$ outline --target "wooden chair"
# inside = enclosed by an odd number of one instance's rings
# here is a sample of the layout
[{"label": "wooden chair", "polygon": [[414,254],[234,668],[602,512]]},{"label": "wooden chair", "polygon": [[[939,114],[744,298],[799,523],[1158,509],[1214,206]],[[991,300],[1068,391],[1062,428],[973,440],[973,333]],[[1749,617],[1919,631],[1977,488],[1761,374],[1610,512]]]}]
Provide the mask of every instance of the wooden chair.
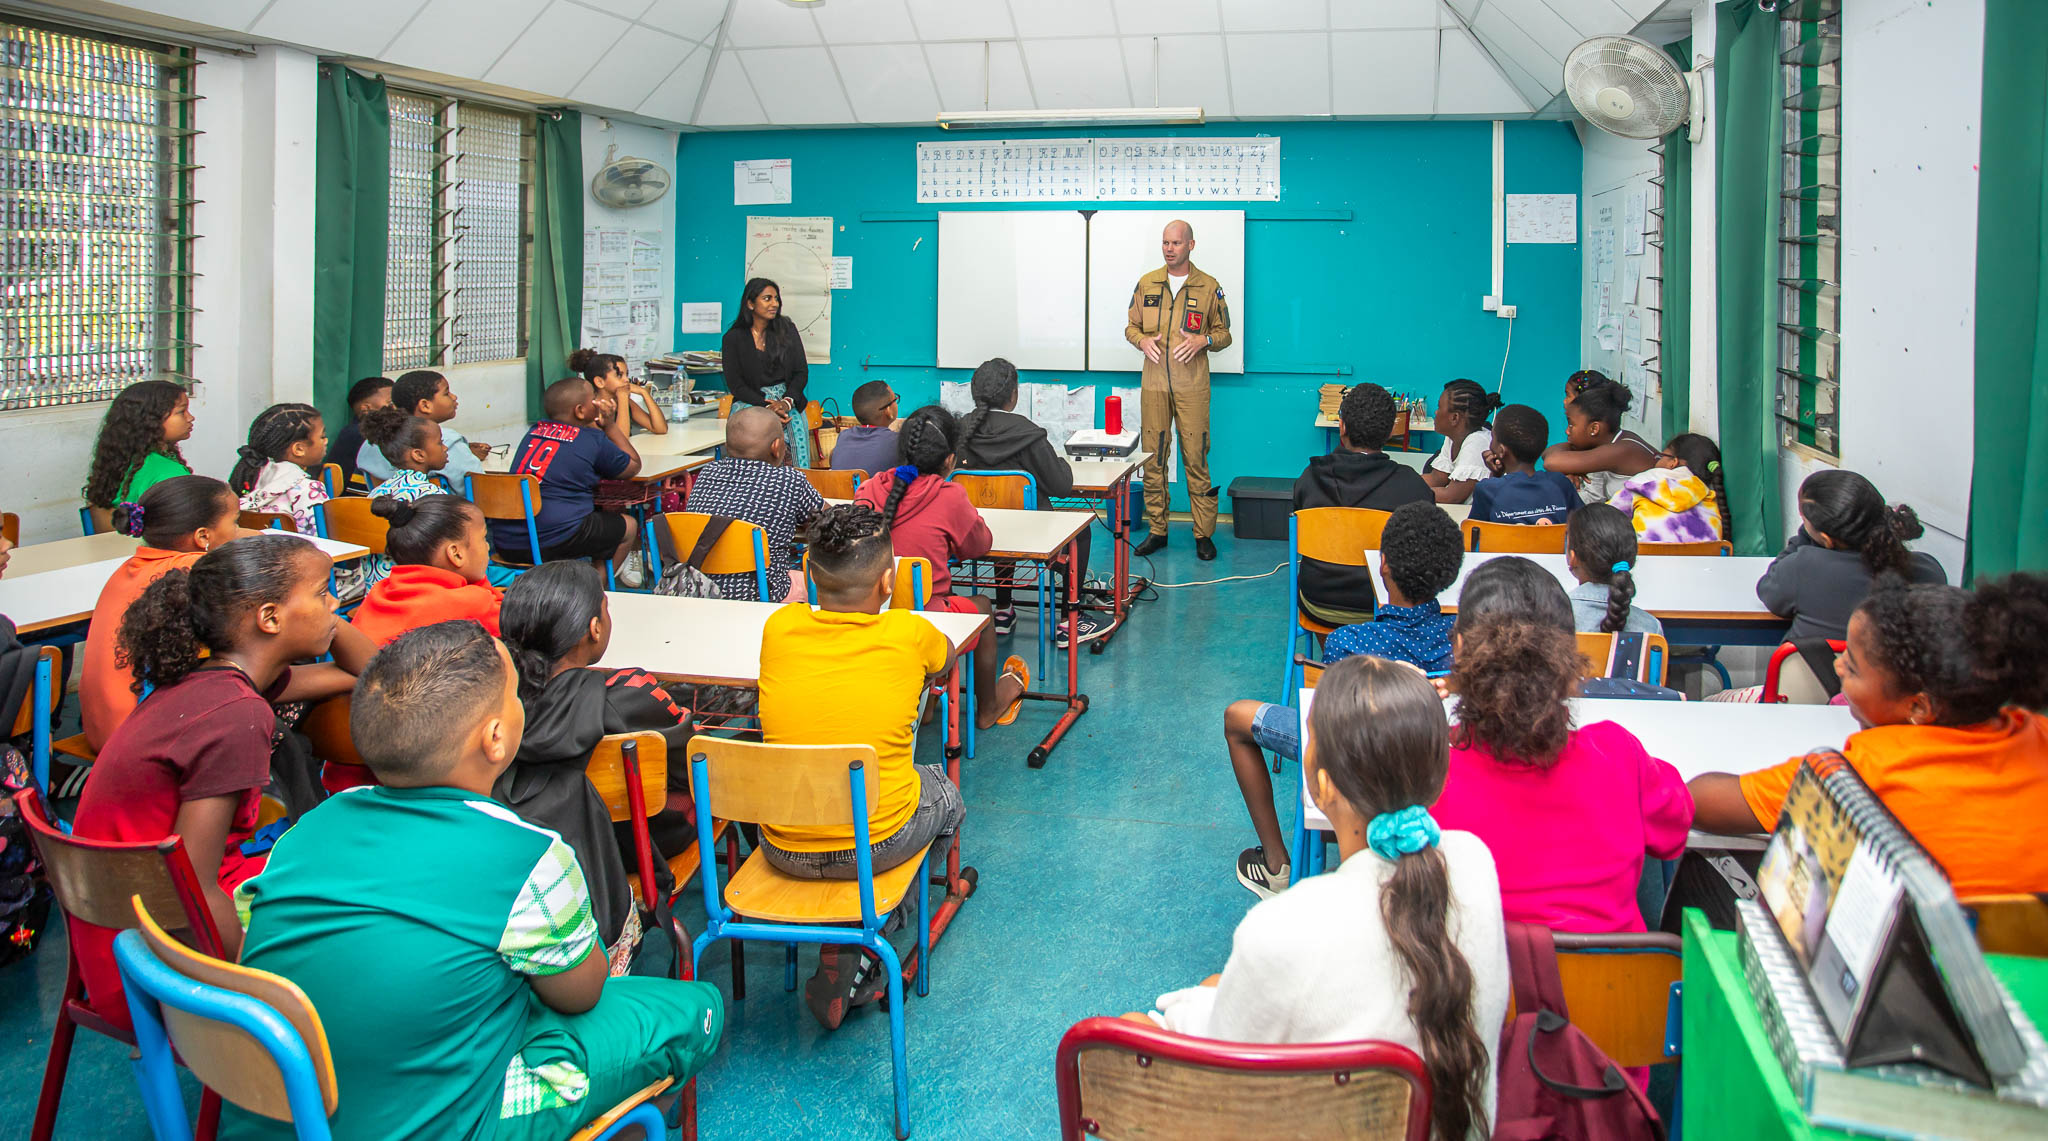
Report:
[{"label": "wooden chair", "polygon": [[802,470],[806,478],[822,497],[831,500],[851,500],[862,478],[862,473],[850,470],[808,468]]},{"label": "wooden chair", "polygon": [[1035,477],[1029,473],[1017,470],[963,469],[952,472],[948,481],[959,484],[978,509],[1013,509],[1032,510],[1038,507],[1038,492]]},{"label": "wooden chair", "polygon": [[737,820],[784,827],[852,827],[857,877],[851,880],[796,879],[777,870],[758,847],[736,874],[721,886],[715,864],[705,865],[700,876],[707,917],[706,929],[692,944],[693,959],[721,938],[789,943],[787,986],[794,988],[794,943],[803,942],[862,947],[881,960],[886,977],[897,1138],[908,1137],[910,1126],[902,966],[894,949],[881,933],[882,919],[913,889],[917,897],[915,982],[918,995],[928,994],[930,913],[927,868],[930,845],[895,867],[878,873],[870,864],[869,801],[880,789],[875,749],[866,745],[770,745],[699,735],[689,744],[700,850],[712,847],[715,819]]},{"label": "wooden chair", "polygon": [[[1768,663],[1760,702],[1812,705],[1825,705],[1831,700],[1825,686],[1793,644],[1788,642],[1775,649]],[[1839,640],[1829,639],[1828,646],[1837,656],[1846,650],[1846,642]]]},{"label": "wooden chair", "polygon": [[1724,540],[1658,543],[1654,542],[1641,542],[1638,546],[1639,555],[1728,557],[1732,555],[1732,544]]},{"label": "wooden chair", "polygon": [[2030,894],[2015,894],[1966,898],[1958,901],[1970,910],[1975,920],[1975,934],[1983,952],[2048,959],[2048,897]]},{"label": "wooden chair", "polygon": [[[135,1069],[156,1141],[181,1141],[190,1134],[172,1057],[182,1057],[215,1103],[224,1099],[255,1115],[292,1124],[300,1141],[328,1141],[328,1119],[339,1107],[340,1091],[324,1026],[310,998],[289,979],[195,951],[170,938],[153,919],[144,900],[133,899],[134,927],[117,938],[115,952],[135,1015],[139,1057]],[[570,1141],[597,1141],[636,1126],[646,1138],[666,1137],[666,1127],[651,1100],[674,1083],[671,1077],[647,1086],[574,1135]]]},{"label": "wooden chair", "polygon": [[319,478],[325,488],[330,499],[339,497],[350,492],[350,488],[339,464],[327,463],[320,467]]},{"label": "wooden chair", "polygon": [[1671,989],[1680,979],[1682,964],[1681,941],[1677,935],[1652,933],[1576,934],[1553,932],[1560,978],[1571,1021],[1620,1067],[1646,1067],[1671,1061],[1677,1054],[1676,1044],[1667,1037]]},{"label": "wooden chair", "polygon": [[734,398],[729,392],[721,395],[717,403],[717,420],[729,420]]},{"label": "wooden chair", "polygon": [[288,513],[267,512],[243,510],[238,515],[238,528],[255,531],[275,529],[293,533],[299,533],[295,517]]},{"label": "wooden chair", "polygon": [[[465,476],[465,496],[475,503],[487,520],[518,522],[524,529],[528,544],[525,551],[508,553],[493,546],[493,561],[502,565],[526,568],[541,565],[542,559],[535,519],[542,506],[540,477],[528,474],[491,473],[477,472]],[[520,562],[518,555],[528,556],[530,561]]]},{"label": "wooden chair", "polygon": [[1063,1035],[1055,1059],[1062,1141],[1132,1141],[1149,1138],[1239,1138],[1306,1137],[1363,1141],[1426,1141],[1430,1134],[1431,1094],[1422,1058],[1405,1046],[1381,1041],[1277,1045],[1236,1043],[1189,1036],[1120,1018],[1092,1017],[1075,1024]]},{"label": "wooden chair", "polygon": [[20,540],[20,520],[18,514],[10,512],[0,513],[0,538],[4,538],[9,545],[18,545]]},{"label": "wooden chair", "polygon": [[1565,554],[1567,524],[1500,524],[1467,519],[1464,525],[1466,551],[1472,552],[1538,554]]},{"label": "wooden chair", "polygon": [[[1616,634],[1597,632],[1576,633],[1578,647],[1585,664],[1584,677],[1593,678],[1615,677],[1615,656],[1619,639]],[[1667,677],[1670,652],[1667,640],[1660,634],[1645,633],[1642,658],[1633,672],[1624,676],[1631,680],[1664,686]]]},{"label": "wooden chair", "polygon": [[350,721],[352,702],[351,695],[343,694],[312,705],[301,720],[299,731],[308,738],[314,756],[322,760],[321,784],[331,795],[351,787],[381,783],[362,759],[353,743]]},{"label": "wooden chair", "polygon": [[27,735],[31,740],[31,764],[37,790],[47,799],[52,785],[50,766],[55,755],[61,754],[90,766],[96,759],[96,753],[83,733],[52,741],[50,727],[58,700],[58,683],[63,675],[63,650],[55,645],[24,647],[36,655],[35,674],[28,697],[14,715],[10,736],[17,738]]},{"label": "wooden chair", "polygon": [[387,554],[388,522],[371,511],[373,500],[365,496],[344,496],[315,505],[316,517],[323,535],[330,539],[363,547],[373,554]]},{"label": "wooden chair", "polygon": [[[771,602],[768,582],[769,562],[764,531],[757,524],[735,519],[711,546],[699,568],[706,574],[749,573],[755,575],[758,601]],[[665,512],[649,520],[646,526],[646,544],[651,553],[649,560],[650,581],[659,582],[665,564],[687,561],[712,517],[707,514],[688,512]]]},{"label": "wooden chair", "polygon": [[[666,805],[669,797],[666,739],[654,731],[605,735],[596,746],[586,766],[586,776],[605,804],[613,822],[633,824],[636,860],[632,885],[635,897],[645,902],[653,899],[657,889],[653,863],[654,850],[649,831],[649,804]],[[687,850],[666,860],[678,894],[700,868],[701,852],[694,842]],[[729,832],[725,820],[714,820],[714,837],[727,840],[726,860],[728,869],[739,867],[736,832]],[[690,978],[690,961],[679,952],[686,932],[678,931],[678,979]],[[744,997],[744,974],[735,943],[734,980],[735,994]]]},{"label": "wooden chair", "polygon": [[1391,512],[1363,508],[1323,507],[1295,511],[1289,519],[1289,585],[1290,631],[1283,653],[1284,668],[1280,704],[1288,704],[1296,687],[1295,659],[1302,639],[1308,636],[1324,637],[1337,628],[1312,617],[1300,607],[1300,564],[1303,557],[1344,566],[1361,567],[1366,565],[1365,551],[1377,549]]},{"label": "wooden chair", "polygon": [[[45,870],[56,902],[69,919],[66,974],[31,1133],[31,1141],[50,1141],[76,1032],[82,1026],[132,1046],[138,1043],[123,994],[88,996],[77,951],[82,924],[122,931],[135,925],[132,900],[139,898],[157,914],[180,917],[182,934],[202,951],[222,957],[225,949],[180,837],[173,835],[155,843],[84,840],[57,830],[36,793],[24,790],[15,800]],[[219,1117],[219,1097],[209,1092],[201,1098],[200,1137],[211,1140]]]}]

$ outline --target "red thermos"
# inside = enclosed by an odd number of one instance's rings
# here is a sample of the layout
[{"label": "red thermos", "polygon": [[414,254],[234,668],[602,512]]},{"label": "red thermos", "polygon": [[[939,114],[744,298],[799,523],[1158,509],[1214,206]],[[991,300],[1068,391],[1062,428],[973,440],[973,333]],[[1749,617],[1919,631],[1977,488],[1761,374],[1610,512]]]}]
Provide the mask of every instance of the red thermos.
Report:
[{"label": "red thermos", "polygon": [[1119,396],[1112,394],[1105,398],[1105,430],[1108,435],[1113,436],[1119,435],[1122,431],[1121,400]]}]

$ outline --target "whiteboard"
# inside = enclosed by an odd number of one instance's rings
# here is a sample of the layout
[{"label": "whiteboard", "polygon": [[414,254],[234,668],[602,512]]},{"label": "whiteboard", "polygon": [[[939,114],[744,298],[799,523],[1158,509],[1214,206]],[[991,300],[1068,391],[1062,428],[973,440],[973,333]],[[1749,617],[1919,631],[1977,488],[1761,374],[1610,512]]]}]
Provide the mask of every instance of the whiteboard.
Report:
[{"label": "whiteboard", "polygon": [[1023,369],[1080,371],[1085,368],[1087,344],[1087,229],[1085,217],[1074,210],[939,212],[937,362],[940,368],[974,368],[989,358],[1002,357]]},{"label": "whiteboard", "polygon": [[1088,368],[1092,371],[1139,371],[1144,364],[1142,353],[1125,339],[1128,308],[1137,279],[1165,263],[1160,248],[1161,233],[1168,222],[1178,218],[1193,226],[1196,241],[1191,259],[1195,266],[1218,280],[1230,313],[1233,342],[1230,347],[1210,353],[1210,370],[1216,373],[1244,373],[1242,323],[1246,310],[1244,236],[1244,212],[1234,210],[1100,210],[1093,215],[1088,238]]}]

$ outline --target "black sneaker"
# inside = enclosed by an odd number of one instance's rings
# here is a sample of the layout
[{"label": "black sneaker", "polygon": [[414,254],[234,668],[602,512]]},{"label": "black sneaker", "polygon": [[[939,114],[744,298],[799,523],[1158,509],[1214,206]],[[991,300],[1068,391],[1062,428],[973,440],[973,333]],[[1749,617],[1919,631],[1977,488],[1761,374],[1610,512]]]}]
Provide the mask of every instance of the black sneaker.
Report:
[{"label": "black sneaker", "polygon": [[1237,877],[1241,883],[1263,899],[1270,899],[1286,889],[1290,880],[1291,866],[1282,868],[1278,873],[1267,869],[1262,846],[1245,849],[1238,857],[1236,871]]},{"label": "black sneaker", "polygon": [[805,985],[806,1004],[820,1025],[829,1030],[837,1030],[853,1007],[875,1002],[887,992],[887,984],[880,960],[860,947],[840,944],[821,945],[818,968]]},{"label": "black sneaker", "polygon": [[1150,533],[1148,538],[1134,548],[1134,554],[1140,556],[1149,556],[1165,548],[1168,539],[1164,533]]},{"label": "black sneaker", "polygon": [[[1074,626],[1079,642],[1085,643],[1104,636],[1109,631],[1110,621],[1083,612],[1075,618]],[[1063,622],[1054,628],[1054,641],[1057,648],[1064,649],[1069,648],[1069,625]]]},{"label": "black sneaker", "polygon": [[1217,556],[1217,549],[1212,539],[1205,537],[1197,537],[1195,543],[1197,558],[1203,561],[1213,561]]},{"label": "black sneaker", "polygon": [[1008,636],[1013,632],[1017,617],[1015,607],[1007,607],[993,610],[992,617],[993,626],[998,636]]}]

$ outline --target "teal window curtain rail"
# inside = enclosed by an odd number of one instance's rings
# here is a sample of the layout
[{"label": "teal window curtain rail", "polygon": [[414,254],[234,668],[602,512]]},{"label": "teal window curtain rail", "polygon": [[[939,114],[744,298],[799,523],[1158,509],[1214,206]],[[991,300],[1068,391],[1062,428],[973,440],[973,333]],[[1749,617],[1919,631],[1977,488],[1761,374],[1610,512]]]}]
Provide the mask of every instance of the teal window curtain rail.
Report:
[{"label": "teal window curtain rail", "polygon": [[313,350],[313,399],[333,431],[347,421],[346,392],[357,379],[382,374],[389,244],[390,122],[385,82],[335,64],[322,64],[318,79],[316,153]]},{"label": "teal window curtain rail", "polygon": [[541,413],[541,394],[548,384],[567,375],[567,357],[578,345],[582,304],[582,259],[584,182],[581,143],[581,116],[577,110],[543,111],[537,115],[533,180],[531,309],[526,357],[528,419],[538,419]]}]

